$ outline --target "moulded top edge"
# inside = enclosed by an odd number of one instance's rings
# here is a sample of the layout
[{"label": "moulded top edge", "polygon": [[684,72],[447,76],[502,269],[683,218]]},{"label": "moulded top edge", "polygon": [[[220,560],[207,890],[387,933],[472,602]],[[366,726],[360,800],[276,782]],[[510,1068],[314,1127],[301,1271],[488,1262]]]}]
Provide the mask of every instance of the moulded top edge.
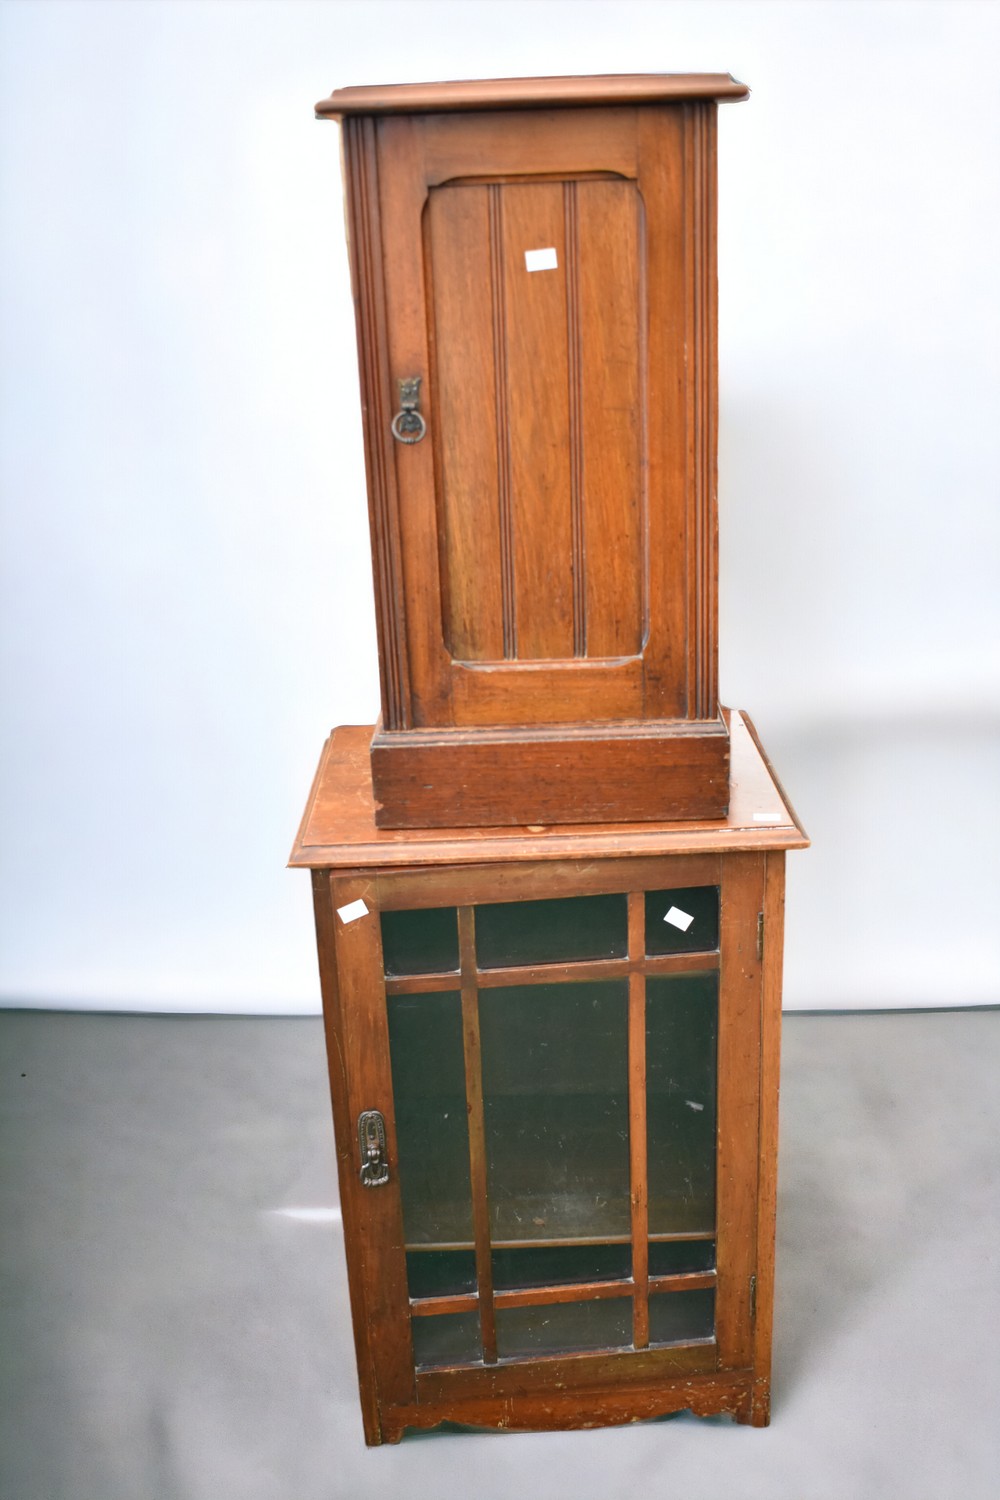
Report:
[{"label": "moulded top edge", "polygon": [[361,115],[588,106],[667,102],[694,99],[737,101],[748,98],[749,88],[728,74],[639,74],[633,75],[575,76],[359,86],[338,89],[315,106],[317,117],[338,119],[352,115]]}]

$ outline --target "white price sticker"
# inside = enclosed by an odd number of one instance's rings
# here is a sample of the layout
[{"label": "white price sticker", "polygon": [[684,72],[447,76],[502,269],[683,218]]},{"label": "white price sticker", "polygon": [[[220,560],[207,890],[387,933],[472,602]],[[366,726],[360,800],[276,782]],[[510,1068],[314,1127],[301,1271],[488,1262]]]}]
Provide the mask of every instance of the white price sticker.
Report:
[{"label": "white price sticker", "polygon": [[694,919],[693,915],[686,913],[673,905],[664,916],[664,921],[684,932],[688,930]]},{"label": "white price sticker", "polygon": [[558,268],[557,252],[555,247],[545,247],[525,251],[525,259],[526,269],[531,272]]},{"label": "white price sticker", "polygon": [[369,909],[364,901],[360,898],[337,909],[337,913],[342,923],[348,924],[368,914]]}]

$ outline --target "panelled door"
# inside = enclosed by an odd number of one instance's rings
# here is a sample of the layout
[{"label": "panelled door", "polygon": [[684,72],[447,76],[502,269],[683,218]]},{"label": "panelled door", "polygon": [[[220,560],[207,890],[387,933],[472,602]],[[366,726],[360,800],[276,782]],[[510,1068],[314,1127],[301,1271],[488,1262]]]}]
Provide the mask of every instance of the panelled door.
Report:
[{"label": "panelled door", "polygon": [[[712,105],[673,106],[391,117],[347,124],[353,179],[366,185],[354,211],[366,243],[355,254],[378,258],[385,313],[373,346],[384,413],[379,435],[378,488],[389,495],[379,565],[402,594],[402,625],[382,627],[389,685],[386,728],[714,716],[713,546],[708,465],[714,281],[699,266],[711,263]],[[418,379],[422,438],[413,417],[390,439],[389,418],[402,399],[399,382]]]},{"label": "panelled door", "polygon": [[[748,855],[529,868],[503,883],[486,867],[452,876],[397,875],[364,884],[369,913],[337,932],[342,1002],[367,1076],[352,1096],[352,1108],[377,1112],[384,1125],[384,1177],[355,1196],[365,1245],[376,1384],[382,1400],[401,1404],[519,1390],[535,1364],[566,1386],[750,1367],[756,1227],[761,976],[756,944],[763,893],[763,857]],[[363,887],[341,882],[334,901],[352,900]],[[363,1127],[357,1137],[359,1175],[368,1145]],[[382,980],[363,977],[373,961]]]}]

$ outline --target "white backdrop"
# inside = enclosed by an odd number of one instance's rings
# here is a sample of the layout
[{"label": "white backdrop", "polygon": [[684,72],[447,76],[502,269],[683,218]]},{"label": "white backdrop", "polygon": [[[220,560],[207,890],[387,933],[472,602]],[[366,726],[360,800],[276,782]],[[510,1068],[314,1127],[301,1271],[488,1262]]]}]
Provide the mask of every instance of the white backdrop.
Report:
[{"label": "white backdrop", "polygon": [[0,7],[3,327],[3,851],[0,990],[7,1004],[226,1011],[310,1011],[318,1006],[307,877],[282,869],[324,735],[333,723],[372,721],[378,693],[353,326],[341,214],[337,127],[313,121],[311,104],[339,84],[547,73],[730,70],[753,87],[751,102],[720,111],[722,685],[724,701],[751,710],[816,846],[790,860],[786,1003],[792,1007],[988,1003],[1000,1000],[998,895],[998,312],[999,8],[975,3],[646,3],[596,0],[411,3],[8,3]]}]

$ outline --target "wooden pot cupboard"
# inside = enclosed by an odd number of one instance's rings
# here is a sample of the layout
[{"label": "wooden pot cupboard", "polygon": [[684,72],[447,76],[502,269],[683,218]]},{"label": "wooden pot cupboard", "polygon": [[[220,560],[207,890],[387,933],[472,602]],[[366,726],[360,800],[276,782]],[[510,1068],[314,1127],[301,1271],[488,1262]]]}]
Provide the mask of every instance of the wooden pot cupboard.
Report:
[{"label": "wooden pot cupboard", "polygon": [[808,843],[746,715],[720,708],[716,684],[716,537],[715,128],[717,103],[748,91],[726,75],[502,81],[339,90],[317,112],[342,121],[348,224],[357,319],[382,691],[380,724],[336,729],[326,743],[290,863],[311,870],[342,1209],[365,1438],[372,1445],[447,1421],[490,1428],[551,1429],[623,1423],[683,1409],[766,1425],[769,1408],[785,851]]},{"label": "wooden pot cupboard", "polygon": [[723,816],[729,792],[729,740],[717,693],[716,320],[716,101],[745,98],[747,89],[726,75],[511,81],[342,89],[316,107],[320,115],[342,120],[346,205],[357,323],[382,685],[382,716],[371,746],[379,826],[466,826]]}]

